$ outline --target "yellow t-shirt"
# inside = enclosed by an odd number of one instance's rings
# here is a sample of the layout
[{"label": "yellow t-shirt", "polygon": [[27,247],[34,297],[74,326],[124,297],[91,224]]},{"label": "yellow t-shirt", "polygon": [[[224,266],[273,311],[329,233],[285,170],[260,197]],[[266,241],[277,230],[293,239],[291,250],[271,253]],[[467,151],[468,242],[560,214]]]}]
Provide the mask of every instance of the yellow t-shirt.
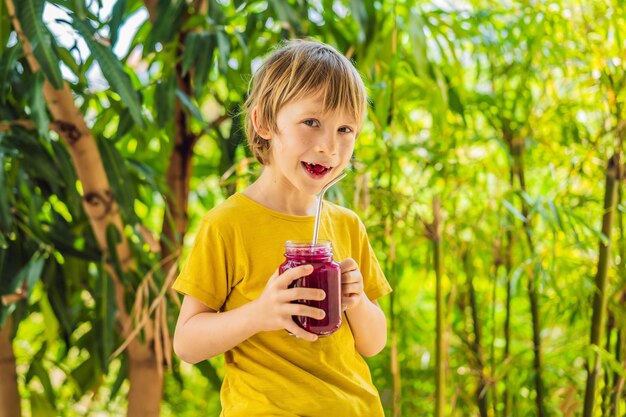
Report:
[{"label": "yellow t-shirt", "polygon": [[[345,313],[340,329],[332,335],[310,342],[292,337],[284,330],[258,333],[225,353],[226,372],[221,392],[222,417],[285,416],[360,416],[375,417],[384,416],[379,395],[372,382],[368,366],[357,350]],[[314,216],[293,216],[271,210],[238,192],[209,212],[203,219],[192,250],[173,288],[182,293],[192,296],[216,311],[228,311],[239,307],[259,297],[264,289],[269,278],[284,260],[284,241],[289,240],[312,240]],[[325,201],[320,220],[319,239],[331,240],[335,260],[339,262],[348,257],[355,259],[363,275],[365,291],[371,301],[391,291],[367,238],[365,227],[354,212]]]}]

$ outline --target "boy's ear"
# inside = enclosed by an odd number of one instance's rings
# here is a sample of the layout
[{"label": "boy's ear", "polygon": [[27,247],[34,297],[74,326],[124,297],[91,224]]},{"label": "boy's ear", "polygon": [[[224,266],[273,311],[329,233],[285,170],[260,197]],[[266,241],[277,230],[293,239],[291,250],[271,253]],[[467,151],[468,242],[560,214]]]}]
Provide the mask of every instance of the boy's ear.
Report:
[{"label": "boy's ear", "polygon": [[253,107],[255,108],[252,111],[252,120],[254,127],[255,130],[258,135],[264,139],[269,140],[271,135],[270,130],[265,127],[260,125],[258,118],[258,114],[257,107]]}]

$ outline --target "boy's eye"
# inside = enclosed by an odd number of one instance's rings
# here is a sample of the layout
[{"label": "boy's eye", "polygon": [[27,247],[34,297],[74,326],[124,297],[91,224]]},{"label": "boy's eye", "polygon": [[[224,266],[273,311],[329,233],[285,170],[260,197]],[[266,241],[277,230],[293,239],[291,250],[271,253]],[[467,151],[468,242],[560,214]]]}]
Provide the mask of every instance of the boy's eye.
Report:
[{"label": "boy's eye", "polygon": [[339,127],[339,132],[344,133],[352,133],[353,129],[347,126],[345,126],[340,128]]},{"label": "boy's eye", "polygon": [[318,127],[319,125],[318,121],[314,119],[308,119],[303,122],[303,123],[308,126],[313,127]]}]

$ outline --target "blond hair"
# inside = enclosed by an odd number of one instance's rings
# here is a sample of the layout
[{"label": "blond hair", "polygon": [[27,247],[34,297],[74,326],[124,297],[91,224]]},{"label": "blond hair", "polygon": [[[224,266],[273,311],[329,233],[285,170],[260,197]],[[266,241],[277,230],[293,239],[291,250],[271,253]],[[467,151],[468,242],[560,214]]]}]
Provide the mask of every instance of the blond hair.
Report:
[{"label": "blond hair", "polygon": [[244,106],[246,135],[251,151],[258,161],[265,165],[269,162],[270,141],[261,137],[255,129],[251,113],[256,107],[256,119],[257,125],[272,132],[277,132],[277,113],[288,103],[316,94],[321,94],[323,98],[323,112],[341,109],[354,117],[360,131],[367,105],[367,98],[364,84],[357,70],[348,59],[333,48],[323,43],[303,40],[292,40],[285,43],[273,53],[269,57],[254,74],[250,82],[247,99]]}]

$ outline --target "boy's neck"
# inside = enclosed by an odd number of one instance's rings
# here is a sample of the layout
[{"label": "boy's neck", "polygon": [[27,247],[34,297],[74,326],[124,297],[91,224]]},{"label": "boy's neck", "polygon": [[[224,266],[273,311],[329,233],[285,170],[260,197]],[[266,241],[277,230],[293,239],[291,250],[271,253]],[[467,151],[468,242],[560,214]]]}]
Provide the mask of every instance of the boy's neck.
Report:
[{"label": "boy's neck", "polygon": [[315,215],[317,203],[317,196],[310,194],[303,194],[296,189],[289,183],[285,183],[285,180],[275,179],[269,170],[264,169],[260,177],[242,192],[247,197],[268,208],[285,214],[297,216],[311,216]]}]

